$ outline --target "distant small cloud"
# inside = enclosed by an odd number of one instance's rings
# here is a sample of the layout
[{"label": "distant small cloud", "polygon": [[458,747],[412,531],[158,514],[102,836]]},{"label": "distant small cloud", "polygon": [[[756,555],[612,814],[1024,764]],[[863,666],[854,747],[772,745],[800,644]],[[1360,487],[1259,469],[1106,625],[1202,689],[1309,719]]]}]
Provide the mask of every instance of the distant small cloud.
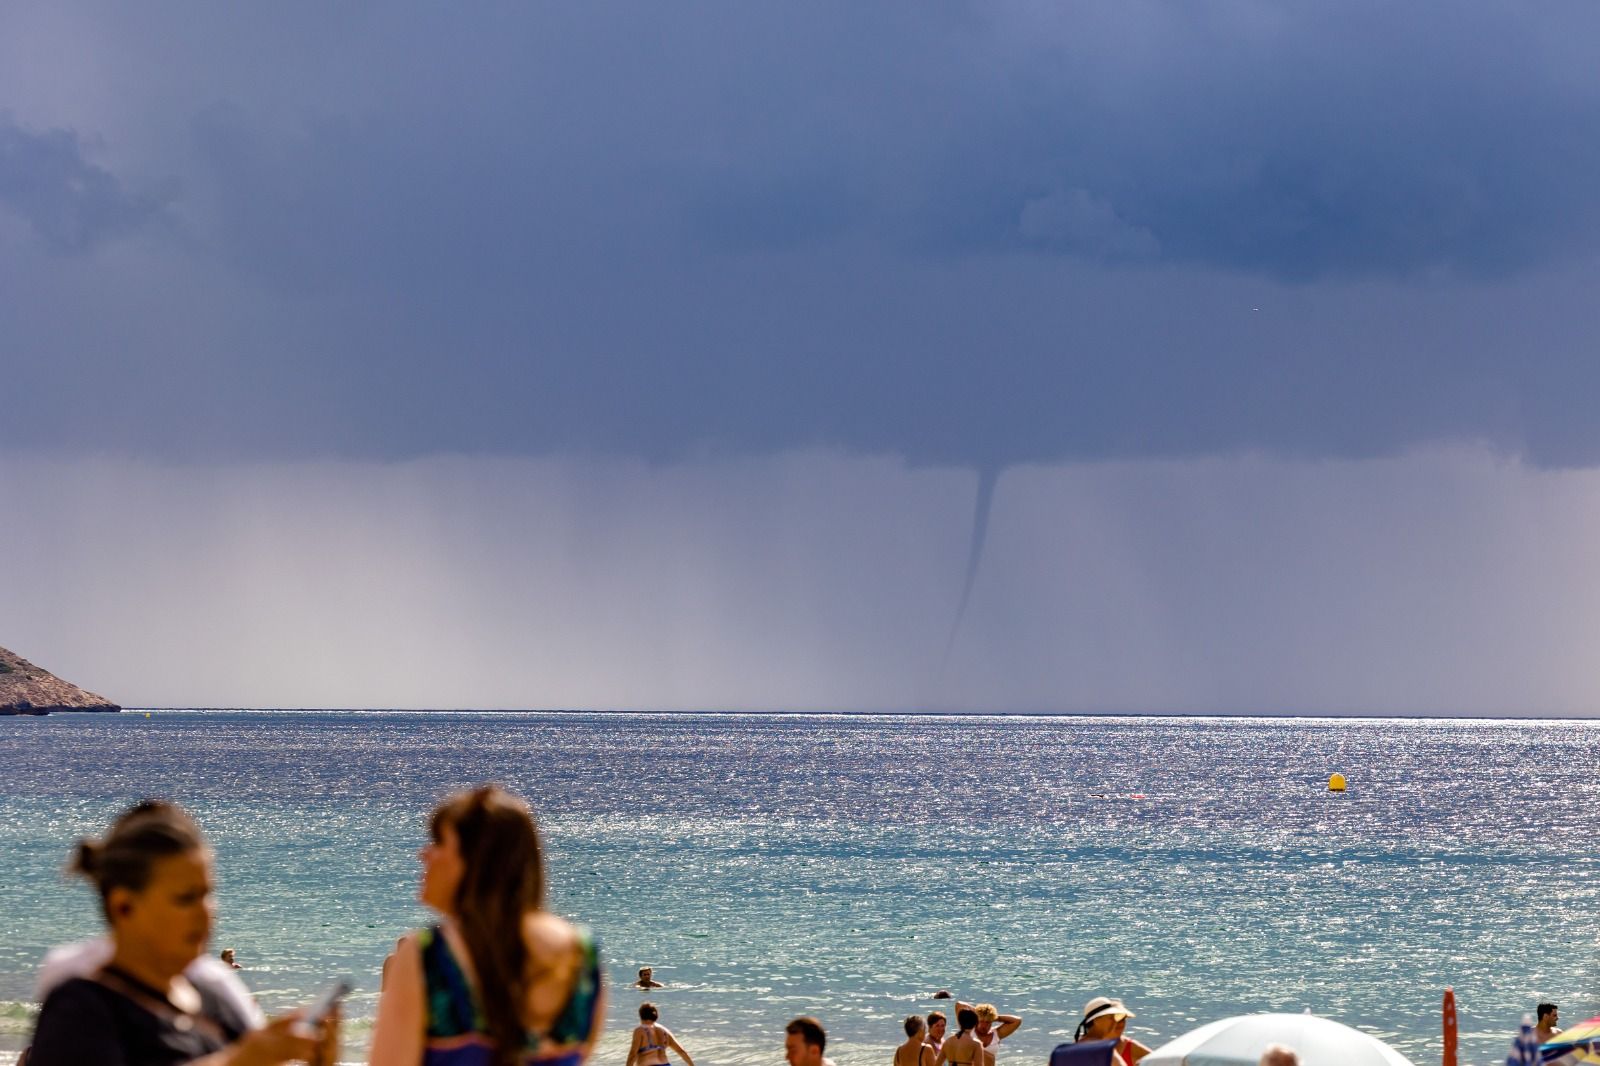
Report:
[{"label": "distant small cloud", "polygon": [[80,135],[69,129],[30,130],[17,123],[12,115],[0,111],[0,206],[25,220],[40,239],[60,252],[83,253],[118,234],[133,230],[160,214],[171,193],[158,194],[132,191],[113,172],[88,160]]}]

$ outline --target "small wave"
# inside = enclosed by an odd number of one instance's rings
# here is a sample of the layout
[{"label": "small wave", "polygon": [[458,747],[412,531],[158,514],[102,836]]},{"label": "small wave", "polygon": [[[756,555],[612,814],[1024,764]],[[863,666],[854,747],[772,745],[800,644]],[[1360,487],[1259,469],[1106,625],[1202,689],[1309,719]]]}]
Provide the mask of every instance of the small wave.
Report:
[{"label": "small wave", "polygon": [[31,1002],[21,1001],[0,1001],[0,1035],[26,1035],[32,1031],[36,1015],[36,1008]]}]

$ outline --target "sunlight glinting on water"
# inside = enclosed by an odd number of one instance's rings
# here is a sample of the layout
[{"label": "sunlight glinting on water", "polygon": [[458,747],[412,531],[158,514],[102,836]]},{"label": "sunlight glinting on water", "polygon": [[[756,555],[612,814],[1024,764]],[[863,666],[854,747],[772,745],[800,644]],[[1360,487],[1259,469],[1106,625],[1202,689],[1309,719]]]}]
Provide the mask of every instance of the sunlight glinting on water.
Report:
[{"label": "sunlight glinting on water", "polygon": [[[1600,865],[1591,843],[1600,808],[1600,728],[1588,723],[665,715],[286,715],[158,712],[154,717],[11,719],[0,733],[0,755],[14,771],[0,786],[0,836],[17,885],[0,927],[0,1041],[21,1041],[34,966],[48,945],[92,934],[98,925],[87,889],[62,885],[57,872],[74,836],[100,830],[121,805],[150,792],[190,805],[218,847],[220,922],[216,942],[237,947],[248,979],[269,1010],[298,1005],[334,973],[356,976],[351,1045],[363,1040],[383,955],[399,933],[428,919],[412,899],[427,808],[453,787],[497,779],[531,798],[546,830],[554,906],[598,931],[613,982],[605,1061],[618,1060],[641,995],[624,987],[638,965],[656,966],[662,1016],[703,1064],[777,1062],[788,1017],[815,1012],[828,1024],[840,1066],[885,1062],[905,1013],[926,1013],[939,986],[1025,1017],[1002,1059],[1037,1062],[1071,1033],[1085,999],[1119,994],[1139,1013],[1131,1031],[1153,1045],[1213,1018],[1252,1011],[1310,1009],[1378,1034],[1422,1064],[1437,1057],[1439,995],[1453,985],[1462,1004],[1463,1063],[1501,1059],[1512,1028],[1537,999],[1555,999],[1572,1018],[1600,1007]],[[1349,793],[1329,795],[1325,779],[1336,768],[1351,778]]]}]

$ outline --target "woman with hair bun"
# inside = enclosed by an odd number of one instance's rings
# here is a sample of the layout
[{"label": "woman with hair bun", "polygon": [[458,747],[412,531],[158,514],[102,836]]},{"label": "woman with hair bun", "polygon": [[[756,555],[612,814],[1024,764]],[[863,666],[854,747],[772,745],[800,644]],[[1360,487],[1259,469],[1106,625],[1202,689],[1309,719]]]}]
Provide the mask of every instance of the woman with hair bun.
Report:
[{"label": "woman with hair bun", "polygon": [[336,1037],[330,1024],[319,1039],[289,1015],[258,1029],[234,996],[193,963],[206,952],[213,920],[212,855],[194,821],[175,804],[148,800],[122,815],[100,841],[80,840],[69,869],[97,886],[109,932],[111,955],[105,965],[58,983],[44,1000],[27,1062],[32,1066],[270,1066],[293,1061],[329,1062]]},{"label": "woman with hair bun", "polygon": [[579,1066],[587,1057],[599,1034],[604,1009],[602,977],[596,943],[588,933],[545,910],[542,853],[533,817],[525,802],[495,786],[483,786],[448,798],[432,812],[429,843],[419,852],[423,868],[419,899],[442,917],[439,923],[402,937],[388,964],[368,1061],[376,1066]]}]

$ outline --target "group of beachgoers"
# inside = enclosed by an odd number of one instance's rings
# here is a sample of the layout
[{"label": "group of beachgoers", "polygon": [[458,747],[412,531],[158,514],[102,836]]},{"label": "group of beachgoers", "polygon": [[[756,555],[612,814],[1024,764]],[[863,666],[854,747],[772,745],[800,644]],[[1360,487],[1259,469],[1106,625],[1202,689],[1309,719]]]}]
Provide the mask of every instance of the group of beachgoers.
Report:
[{"label": "group of beachgoers", "polygon": [[[969,1004],[942,990],[934,994],[934,999],[954,999],[957,1032],[949,1036],[949,1019],[943,1011],[908,1015],[903,1022],[905,1040],[893,1050],[890,1066],[996,1066],[999,1045],[1023,1026],[1021,1016],[1001,1013],[992,1003]],[[1099,1044],[1107,1066],[1133,1066],[1150,1054],[1150,1048],[1126,1034],[1127,1022],[1135,1016],[1118,998],[1098,997],[1087,1002],[1075,1032],[1073,1044]],[[660,1023],[660,1009],[651,1001],[639,1006],[639,1025],[634,1029],[625,1066],[669,1066],[668,1050],[676,1052],[687,1066],[695,1066],[672,1032]],[[826,1056],[827,1033],[819,1018],[801,1015],[786,1025],[785,1054],[789,1066],[834,1066]],[[1297,1051],[1276,1043],[1263,1050],[1259,1066],[1301,1066]],[[653,967],[643,967],[633,988],[649,990],[665,987],[655,980]]]},{"label": "group of beachgoers", "polygon": [[[338,1051],[339,997],[349,986],[334,986],[312,1006],[267,1020],[239,977],[231,948],[214,957],[207,950],[213,923],[213,854],[195,821],[175,803],[149,799],[124,812],[100,839],[78,841],[68,868],[97,888],[106,926],[104,936],[51,951],[41,968],[38,996],[42,1004],[24,1066],[268,1066],[296,1062],[332,1066]],[[605,985],[596,942],[589,933],[546,910],[542,851],[533,816],[526,802],[496,786],[486,785],[448,797],[432,811],[417,898],[438,915],[438,922],[400,937],[384,964],[368,1063],[395,1066],[581,1066],[595,1046],[604,1016]],[[905,1037],[886,1066],[995,1066],[999,1045],[1022,1027],[1022,1019],[985,1003],[969,1004],[942,990],[934,998],[954,1000],[955,1034],[941,1010],[904,1019]],[[1111,1066],[1136,1066],[1151,1050],[1125,1032],[1133,1013],[1119,999],[1101,996],[1086,1003],[1073,1043],[1104,1043]],[[669,1066],[668,1051],[695,1065],[649,1002],[641,1004],[625,1066]],[[830,1066],[822,1022],[804,1015],[787,1023],[784,1047],[789,1066]],[[1261,1066],[1299,1066],[1294,1050],[1272,1046],[1261,1056]],[[1558,1031],[1556,1006],[1539,1005],[1540,1038]],[[664,987],[645,966],[633,987],[647,991]]]},{"label": "group of beachgoers", "polygon": [[[32,1066],[263,1066],[300,1062],[329,1066],[337,1057],[340,985],[305,1009],[267,1020],[235,973],[237,962],[212,956],[207,948],[213,923],[213,854],[196,822],[176,804],[151,799],[126,810],[100,839],[79,841],[68,868],[97,888],[106,927],[104,937],[52,951],[41,968],[39,994],[42,1004],[23,1063]],[[545,910],[542,852],[533,816],[524,801],[493,785],[450,796],[431,813],[429,839],[422,849],[419,899],[440,917],[434,925],[403,935],[386,961],[368,1062],[388,1066],[581,1066],[600,1033],[605,994],[597,946],[590,933]]]}]

